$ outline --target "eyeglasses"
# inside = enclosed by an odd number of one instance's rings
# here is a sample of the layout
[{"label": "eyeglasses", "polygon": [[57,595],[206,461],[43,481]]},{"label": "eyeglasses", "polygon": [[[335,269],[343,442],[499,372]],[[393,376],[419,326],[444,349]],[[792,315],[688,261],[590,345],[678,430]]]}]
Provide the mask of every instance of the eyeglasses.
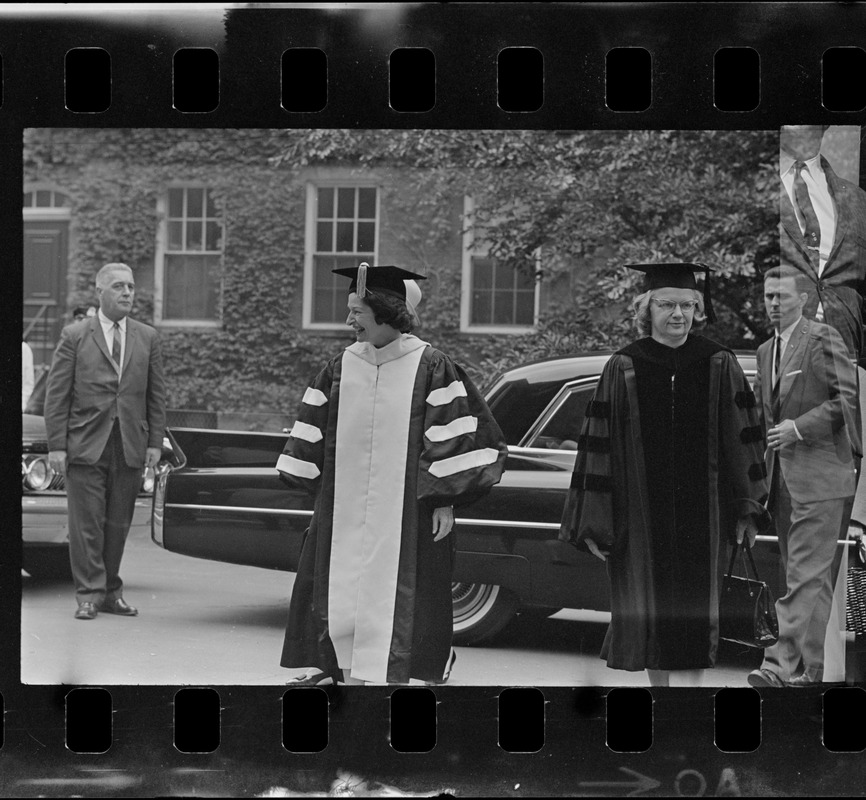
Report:
[{"label": "eyeglasses", "polygon": [[678,303],[666,300],[659,300],[653,297],[653,301],[660,310],[665,313],[672,313],[678,306],[683,313],[689,313],[695,310],[698,305],[696,301],[686,301]]}]

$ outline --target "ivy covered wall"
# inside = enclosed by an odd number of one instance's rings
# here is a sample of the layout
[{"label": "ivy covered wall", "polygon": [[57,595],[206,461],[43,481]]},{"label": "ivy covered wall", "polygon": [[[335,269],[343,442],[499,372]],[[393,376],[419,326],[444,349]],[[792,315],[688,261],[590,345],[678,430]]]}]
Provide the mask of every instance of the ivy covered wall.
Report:
[{"label": "ivy covered wall", "polygon": [[[154,323],[154,277],[158,219],[157,202],[171,182],[200,182],[210,187],[225,224],[220,325],[203,329],[161,327],[170,408],[292,415],[307,383],[324,362],[353,341],[348,332],[316,334],[301,329],[305,214],[305,181],[315,176],[308,165],[296,165],[274,157],[285,151],[287,131],[156,129],[39,129],[25,132],[25,182],[50,181],[68,193],[71,204],[67,309],[95,300],[93,278],[100,265],[121,260],[134,268],[137,286],[134,318]],[[460,310],[463,194],[438,191],[426,183],[423,170],[364,168],[363,177],[375,176],[381,187],[379,261],[403,265],[427,274],[418,335],[459,359],[481,383],[490,378],[488,361],[501,355],[509,337],[468,336],[460,333]],[[345,163],[330,165],[349,175],[356,166]]]}]

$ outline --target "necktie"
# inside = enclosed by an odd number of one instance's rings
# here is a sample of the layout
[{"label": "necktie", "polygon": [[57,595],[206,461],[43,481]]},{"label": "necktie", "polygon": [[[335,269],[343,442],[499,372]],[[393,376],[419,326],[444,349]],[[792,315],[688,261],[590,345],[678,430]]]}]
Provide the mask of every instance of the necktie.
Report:
[{"label": "necktie", "polygon": [[808,188],[802,175],[802,170],[807,167],[803,161],[795,161],[793,166],[795,171],[793,184],[796,202],[805,225],[804,234],[804,242],[806,247],[817,251],[820,243],[821,234],[818,219],[810,198]]},{"label": "necktie", "polygon": [[778,331],[775,336],[774,349],[774,362],[773,379],[771,401],[774,424],[778,422],[780,406],[779,399],[780,375],[780,369],[782,342]]},{"label": "necktie", "polygon": [[112,358],[118,368],[121,366],[121,340],[120,342],[121,333],[118,322],[115,322],[113,326],[113,335]]}]

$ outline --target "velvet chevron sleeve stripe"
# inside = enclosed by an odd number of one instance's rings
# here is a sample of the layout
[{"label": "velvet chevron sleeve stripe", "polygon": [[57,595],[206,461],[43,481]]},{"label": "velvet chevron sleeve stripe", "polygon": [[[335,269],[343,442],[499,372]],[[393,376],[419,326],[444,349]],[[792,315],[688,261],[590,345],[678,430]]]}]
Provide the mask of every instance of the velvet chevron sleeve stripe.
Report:
[{"label": "velvet chevron sleeve stripe", "polygon": [[612,418],[610,400],[614,385],[619,376],[618,359],[613,358],[606,366],[587,409],[580,434],[575,437],[578,443],[578,452],[571,482],[563,512],[559,538],[584,549],[587,537],[603,549],[611,548],[614,543],[613,483],[611,453]]},{"label": "velvet chevron sleeve stripe", "polygon": [[330,394],[333,377],[333,361],[315,379],[305,391],[298,413],[298,418],[292,428],[285,447],[276,464],[276,468],[287,481],[311,493],[315,493],[318,489],[324,458],[324,437],[323,432],[327,427],[329,408],[328,398]]},{"label": "velvet chevron sleeve stripe", "polygon": [[281,472],[285,474],[300,478],[309,479],[313,479],[318,478],[321,473],[318,467],[313,463],[295,458],[284,453],[280,455],[276,467]]},{"label": "velvet chevron sleeve stripe", "polygon": [[485,493],[501,478],[507,450],[501,431],[478,391],[460,367],[438,351],[432,351],[427,374],[428,381],[424,425],[424,447],[419,464],[418,497],[435,506],[468,504]]},{"label": "velvet chevron sleeve stripe", "polygon": [[[739,517],[753,513],[760,527],[765,528],[770,524],[769,515],[763,505],[768,493],[766,464],[764,458],[766,442],[758,414],[757,402],[746,378],[735,357],[731,353],[723,352],[714,357],[718,362],[717,378],[718,414],[718,446],[724,466],[724,479],[728,487],[728,497],[733,506],[734,516]],[[730,539],[735,531],[727,530],[726,534]]]}]

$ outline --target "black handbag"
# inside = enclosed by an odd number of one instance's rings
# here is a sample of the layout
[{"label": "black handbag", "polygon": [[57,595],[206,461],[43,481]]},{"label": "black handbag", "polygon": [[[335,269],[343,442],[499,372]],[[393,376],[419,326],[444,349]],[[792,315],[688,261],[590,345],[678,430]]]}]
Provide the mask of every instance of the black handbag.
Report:
[{"label": "black handbag", "polygon": [[759,579],[750,546],[744,540],[742,548],[750,563],[754,579],[748,578],[748,571],[745,567],[746,557],[743,558],[745,577],[732,575],[739,545],[735,544],[732,550],[727,573],[723,579],[719,608],[719,634],[721,639],[757,648],[766,648],[778,642],[779,631],[774,599],[768,585]]}]

